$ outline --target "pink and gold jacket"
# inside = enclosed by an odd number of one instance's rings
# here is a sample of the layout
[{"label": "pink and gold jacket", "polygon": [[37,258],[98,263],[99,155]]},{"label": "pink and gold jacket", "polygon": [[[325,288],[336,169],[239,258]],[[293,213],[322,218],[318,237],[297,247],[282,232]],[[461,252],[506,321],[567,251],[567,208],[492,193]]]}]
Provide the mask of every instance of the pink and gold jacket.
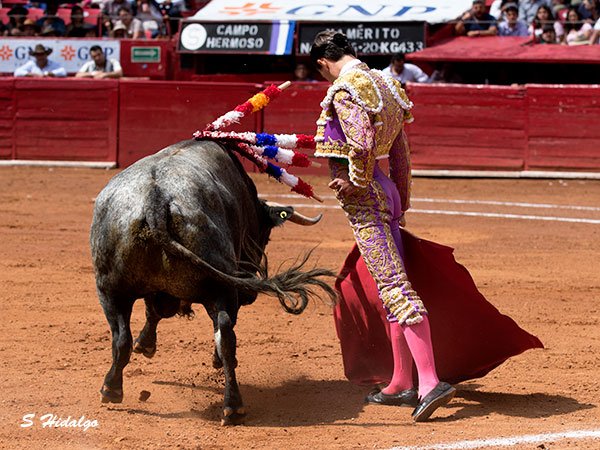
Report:
[{"label": "pink and gold jacket", "polygon": [[390,175],[401,195],[403,211],[409,208],[411,173],[409,148],[404,130],[404,123],[414,120],[410,111],[413,105],[406,95],[399,82],[378,70],[372,70],[358,60],[353,60],[344,66],[339,76],[328,90],[327,95],[321,103],[322,111],[317,124],[315,157],[343,158],[348,160],[350,179],[355,186],[365,187],[372,181],[375,160],[389,157]]}]

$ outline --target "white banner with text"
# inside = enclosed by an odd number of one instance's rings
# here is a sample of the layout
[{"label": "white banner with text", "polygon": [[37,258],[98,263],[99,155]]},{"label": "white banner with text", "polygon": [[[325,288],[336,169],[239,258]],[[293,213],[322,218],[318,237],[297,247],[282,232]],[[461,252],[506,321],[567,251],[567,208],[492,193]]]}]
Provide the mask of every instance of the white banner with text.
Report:
[{"label": "white banner with text", "polygon": [[240,21],[276,20],[331,22],[383,22],[412,21],[432,23],[441,23],[451,21],[458,17],[472,6],[472,0],[389,0],[385,1],[369,0],[283,0],[258,1],[254,2],[245,0],[213,0],[194,15],[193,19],[219,22]]},{"label": "white banner with text", "polygon": [[53,49],[48,58],[64,67],[68,73],[74,73],[78,71],[84,63],[90,60],[89,49],[96,44],[102,48],[107,58],[113,58],[120,61],[120,40],[86,39],[46,39],[2,38],[0,41],[0,73],[13,73],[15,69],[34,59],[36,59],[28,53],[38,44],[42,44],[47,48]]}]

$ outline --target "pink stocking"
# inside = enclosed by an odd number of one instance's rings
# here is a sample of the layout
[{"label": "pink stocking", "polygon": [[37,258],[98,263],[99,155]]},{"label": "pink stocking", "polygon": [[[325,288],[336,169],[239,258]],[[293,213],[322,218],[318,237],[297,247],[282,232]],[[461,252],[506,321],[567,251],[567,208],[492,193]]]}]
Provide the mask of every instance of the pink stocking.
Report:
[{"label": "pink stocking", "polygon": [[404,331],[397,321],[389,322],[393,354],[394,367],[392,379],[387,387],[381,391],[385,394],[395,394],[413,388],[412,371],[412,357],[404,335]]},{"label": "pink stocking", "polygon": [[419,379],[419,397],[422,398],[430,392],[439,382],[435,367],[429,322],[427,315],[423,314],[423,321],[417,324],[404,326],[404,336],[416,365]]}]

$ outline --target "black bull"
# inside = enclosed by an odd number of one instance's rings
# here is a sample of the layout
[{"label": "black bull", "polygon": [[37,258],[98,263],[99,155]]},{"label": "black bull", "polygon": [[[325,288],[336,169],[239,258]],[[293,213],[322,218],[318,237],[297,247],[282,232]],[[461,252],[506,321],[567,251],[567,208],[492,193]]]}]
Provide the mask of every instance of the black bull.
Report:
[{"label": "black bull", "polygon": [[[298,313],[303,310],[315,286],[323,289],[334,302],[334,291],[320,277],[334,275],[325,269],[301,270],[306,258],[299,264],[270,278],[266,272],[265,248],[272,228],[289,220],[305,224],[316,223],[317,219],[307,219],[288,207],[270,205],[258,198],[255,186],[236,157],[227,147],[210,141],[183,141],[139,161],[112,178],[96,199],[90,239],[98,295],[112,333],[112,365],[106,376],[101,390],[103,402],[121,402],[123,397],[123,371],[133,351],[152,357],[156,349],[156,327],[162,318],[188,312],[192,303],[202,303],[214,323],[215,343],[213,366],[224,368],[225,380],[223,424],[239,422],[245,414],[236,378],[236,338],[234,328],[240,306],[254,301],[258,293],[276,295],[288,312]],[[134,301],[144,297],[146,308],[146,324],[134,344],[130,329],[130,319]]]}]

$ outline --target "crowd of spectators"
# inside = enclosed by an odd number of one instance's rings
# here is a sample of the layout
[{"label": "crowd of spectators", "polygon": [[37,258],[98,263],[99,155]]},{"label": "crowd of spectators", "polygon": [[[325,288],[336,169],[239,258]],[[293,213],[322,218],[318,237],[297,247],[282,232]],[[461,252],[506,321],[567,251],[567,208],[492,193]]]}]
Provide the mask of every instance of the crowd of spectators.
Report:
[{"label": "crowd of spectators", "polygon": [[[38,3],[31,0],[26,4],[17,4],[8,11],[8,20],[0,24],[0,35],[34,37],[106,37],[122,39],[147,39],[169,37],[178,29],[178,22],[182,15],[191,15],[190,6],[195,4],[194,0],[72,0],[79,3],[70,3],[66,0],[48,0]],[[484,0],[472,0],[472,7],[451,23],[456,35],[463,35],[475,38],[481,36],[529,36],[534,43],[576,45],[600,43],[600,0],[496,0],[491,3]],[[419,66],[405,62],[404,54],[395,54],[384,71],[402,83],[411,82],[431,83],[444,82],[472,82],[459,65],[448,62],[439,62],[431,75],[427,75]],[[123,75],[118,61],[107,59],[100,47],[92,47],[89,61],[75,76],[93,78],[117,78]],[[64,76],[60,70],[56,71],[55,63],[48,59],[51,51],[40,44],[30,51],[32,60],[15,71],[14,76]],[[292,73],[295,81],[317,81],[311,74],[311,67],[299,62]],[[36,9],[37,15],[30,14],[32,8]],[[97,20],[90,20],[92,15]]]},{"label": "crowd of spectators", "polygon": [[465,35],[470,37],[487,36],[531,36],[536,43],[577,45],[588,44],[598,44],[600,35],[600,0],[495,0],[491,5],[488,12],[485,0],[474,0],[471,8],[463,13],[457,20],[454,29],[456,35]]},{"label": "crowd of spectators", "polygon": [[[69,2],[62,0],[30,1],[26,4],[16,4],[5,13],[4,20],[0,22],[0,35],[13,37],[26,36],[57,37],[100,37],[147,39],[155,38],[167,38],[177,31],[179,21],[183,12],[189,10],[187,0],[85,0]],[[38,18],[31,17],[34,10]],[[88,16],[92,20],[85,20]]]}]

